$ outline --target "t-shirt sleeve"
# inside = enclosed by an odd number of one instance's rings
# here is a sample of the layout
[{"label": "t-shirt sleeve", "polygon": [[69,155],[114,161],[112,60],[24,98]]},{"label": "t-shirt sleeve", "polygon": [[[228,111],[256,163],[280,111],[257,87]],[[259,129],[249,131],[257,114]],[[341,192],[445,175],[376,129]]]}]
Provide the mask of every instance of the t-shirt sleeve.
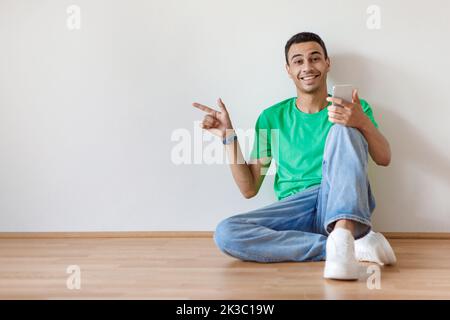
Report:
[{"label": "t-shirt sleeve", "polygon": [[250,159],[258,159],[270,157],[272,156],[271,149],[271,132],[269,124],[266,116],[263,111],[258,118],[255,127],[255,136],[252,150],[250,154]]},{"label": "t-shirt sleeve", "polygon": [[369,118],[376,128],[380,127],[374,118],[373,111],[371,107],[368,102],[362,99],[360,99],[361,105],[364,112]]}]

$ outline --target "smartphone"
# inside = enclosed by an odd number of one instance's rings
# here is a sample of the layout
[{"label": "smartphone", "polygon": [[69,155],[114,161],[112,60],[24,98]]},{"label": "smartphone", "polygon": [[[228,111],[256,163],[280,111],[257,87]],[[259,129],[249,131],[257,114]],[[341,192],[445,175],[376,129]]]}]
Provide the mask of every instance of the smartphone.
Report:
[{"label": "smartphone", "polygon": [[353,85],[336,85],[334,86],[333,87],[333,97],[336,98],[340,98],[347,101],[348,102],[352,102],[352,96],[354,88]]}]

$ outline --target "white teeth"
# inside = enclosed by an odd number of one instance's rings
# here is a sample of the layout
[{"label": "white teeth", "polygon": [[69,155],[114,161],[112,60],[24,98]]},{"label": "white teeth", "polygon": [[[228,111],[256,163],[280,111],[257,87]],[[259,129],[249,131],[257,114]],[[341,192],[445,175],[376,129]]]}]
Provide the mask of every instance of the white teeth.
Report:
[{"label": "white teeth", "polygon": [[301,79],[303,80],[310,80],[315,78],[317,76],[308,76],[310,77],[305,77]]}]

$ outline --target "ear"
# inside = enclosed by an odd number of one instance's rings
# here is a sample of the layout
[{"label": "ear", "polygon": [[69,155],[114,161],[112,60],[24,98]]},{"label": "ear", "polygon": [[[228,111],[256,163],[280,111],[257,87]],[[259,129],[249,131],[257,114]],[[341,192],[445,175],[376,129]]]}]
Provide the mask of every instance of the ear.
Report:
[{"label": "ear", "polygon": [[331,67],[331,61],[329,57],[328,56],[326,60],[327,66],[327,72],[330,71]]},{"label": "ear", "polygon": [[285,67],[285,68],[290,78],[292,78],[291,74],[290,73],[290,67],[286,62]]}]

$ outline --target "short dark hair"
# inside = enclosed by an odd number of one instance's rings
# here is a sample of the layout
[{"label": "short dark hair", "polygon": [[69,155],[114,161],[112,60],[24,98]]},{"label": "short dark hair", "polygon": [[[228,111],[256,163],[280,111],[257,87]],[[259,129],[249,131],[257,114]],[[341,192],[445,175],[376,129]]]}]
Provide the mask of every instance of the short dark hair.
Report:
[{"label": "short dark hair", "polygon": [[288,56],[288,52],[290,48],[293,44],[308,42],[315,42],[319,44],[322,48],[324,52],[325,56],[325,59],[327,59],[328,55],[326,47],[322,39],[317,34],[309,32],[301,32],[291,37],[287,42],[285,46],[285,54],[286,62],[289,66]]}]

